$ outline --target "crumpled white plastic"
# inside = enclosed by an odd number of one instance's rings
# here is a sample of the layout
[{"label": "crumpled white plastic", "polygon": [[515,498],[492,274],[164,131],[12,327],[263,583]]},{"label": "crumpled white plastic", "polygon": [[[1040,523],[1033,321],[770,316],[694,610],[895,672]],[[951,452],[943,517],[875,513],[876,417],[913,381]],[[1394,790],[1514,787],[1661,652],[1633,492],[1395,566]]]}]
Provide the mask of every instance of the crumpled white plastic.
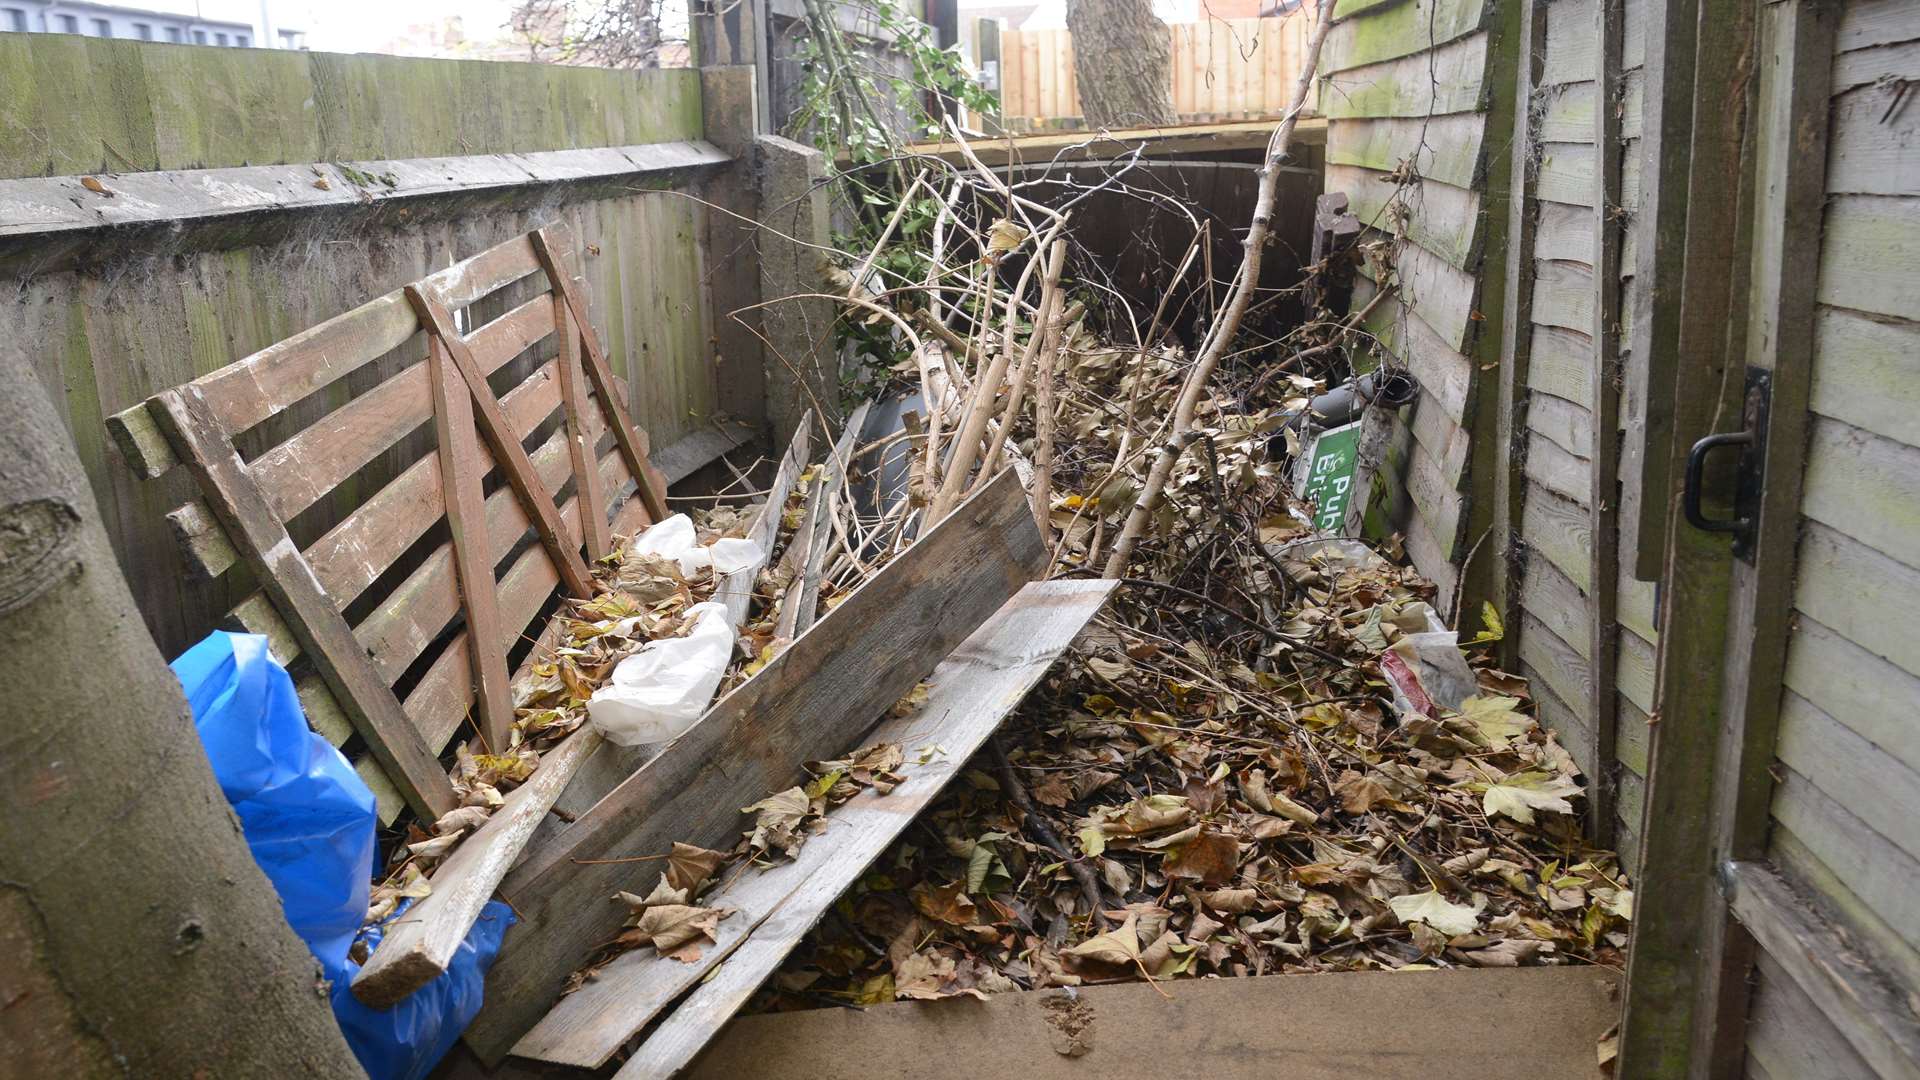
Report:
[{"label": "crumpled white plastic", "polygon": [[704,568],[711,567],[717,575],[725,575],[751,565],[760,556],[759,547],[749,540],[736,538],[722,538],[707,546],[698,545],[693,524],[687,514],[676,514],[651,526],[633,538],[629,545],[629,552],[675,559],[683,576],[691,577]]},{"label": "crumpled white plastic", "polygon": [[724,604],[706,601],[688,609],[689,628],[685,636],[652,641],[617,664],[608,683],[595,691],[588,703],[589,719],[609,740],[624,747],[668,742],[688,730],[709,705],[730,660],[735,635]]},{"label": "crumpled white plastic", "polygon": [[1381,667],[1393,691],[1394,705],[1401,711],[1433,715],[1431,705],[1457,711],[1465,700],[1479,692],[1477,681],[1461,652],[1456,631],[1448,630],[1429,605],[1423,602],[1409,605],[1391,620],[1405,632],[1381,658]]}]

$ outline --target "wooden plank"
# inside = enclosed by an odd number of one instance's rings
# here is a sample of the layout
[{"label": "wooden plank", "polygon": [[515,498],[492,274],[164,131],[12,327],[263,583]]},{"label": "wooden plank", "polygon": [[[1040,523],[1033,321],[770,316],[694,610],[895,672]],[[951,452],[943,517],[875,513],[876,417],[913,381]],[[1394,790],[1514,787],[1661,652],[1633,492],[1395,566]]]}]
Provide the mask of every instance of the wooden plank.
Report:
[{"label": "wooden plank", "polygon": [[1408,118],[1352,119],[1330,126],[1325,159],[1330,163],[1362,167],[1383,172],[1392,172],[1404,162],[1411,162],[1414,171],[1424,177],[1464,189],[1472,189],[1479,168],[1484,117],[1476,112],[1430,118]]},{"label": "wooden plank", "polygon": [[[1594,696],[1590,713],[1594,721],[1592,761],[1611,764],[1615,756],[1617,617],[1617,590],[1607,587],[1618,574],[1618,470],[1620,443],[1619,397],[1622,320],[1619,285],[1623,238],[1620,214],[1622,174],[1621,119],[1614,104],[1621,82],[1623,23],[1622,0],[1595,0],[1590,28],[1597,43],[1596,80],[1605,107],[1596,110],[1591,135],[1597,150],[1593,214],[1590,219],[1598,261],[1588,273],[1592,295],[1590,328],[1596,357],[1591,374],[1592,443],[1589,508],[1593,523],[1588,628]],[[1602,844],[1612,837],[1613,768],[1598,768],[1589,791],[1589,835]]]},{"label": "wooden plank", "polygon": [[[1592,141],[1595,118],[1596,84],[1590,80],[1566,81],[1560,85],[1542,89],[1537,96],[1544,101],[1534,107],[1542,109],[1536,138],[1544,143],[1571,143]],[[1564,79],[1567,73],[1556,63],[1548,72],[1553,78]],[[1557,13],[1565,5],[1556,3],[1551,8]]]},{"label": "wooden plank", "polygon": [[471,835],[467,836],[430,878],[433,891],[387,927],[383,941],[352,981],[352,991],[359,1000],[377,1008],[390,1008],[444,973],[497,886],[582,763],[603,741],[597,729],[583,726],[542,756],[538,769]]},{"label": "wooden plank", "polygon": [[[1046,672],[1105,601],[1114,582],[1057,581],[1030,584],[1006,603],[933,671],[927,704],[912,716],[886,721],[866,738],[912,748],[939,744],[945,752],[901,769],[907,780],[885,797],[868,791],[831,813],[827,831],[807,844],[795,861],[740,875],[703,902],[735,911],[719,928],[719,938],[697,962],[680,964],[650,952],[630,952],[596,974],[583,988],[565,997],[512,1049],[515,1056],[591,1068],[601,1067],[626,1041],[669,1007],[674,1010],[630,1062],[644,1060],[642,1075],[669,1075],[678,1067],[667,1060],[690,1057],[724,1022],[815,921],[970,760],[974,752]],[[692,997],[674,1008],[685,991],[698,986]]]},{"label": "wooden plank", "polygon": [[1872,1067],[1864,1061],[1806,994],[1778,964],[1762,954],[1754,976],[1755,986],[1745,1050],[1750,1063],[1759,1065],[1766,1075],[1784,1078],[1840,1076],[1866,1078],[1875,1075]]},{"label": "wooden plank", "polygon": [[827,554],[834,536],[833,523],[838,504],[844,495],[853,453],[871,407],[871,401],[860,403],[847,419],[841,435],[824,464],[821,500],[822,514],[815,524],[806,560],[797,584],[800,592],[796,613],[795,631],[803,633],[816,621],[818,594]]},{"label": "wooden plank", "polygon": [[497,1062],[553,1002],[561,979],[617,927],[621,914],[603,899],[632,872],[612,864],[582,862],[662,852],[675,840],[717,847],[731,842],[738,822],[718,808],[742,806],[793,781],[800,762],[841,752],[1023,584],[1043,571],[1046,553],[1017,478],[1009,469],[916,542],[753,677],[716,704],[703,719],[511,874],[503,887],[524,919],[507,941],[490,976],[487,1003],[464,1038],[482,1058]]},{"label": "wooden plank", "polygon": [[741,624],[750,604],[755,580],[770,557],[788,496],[807,460],[812,415],[810,411],[802,414],[770,488],[767,502],[749,530],[747,538],[754,543],[759,553],[754,563],[730,574],[716,586],[714,599],[726,605],[730,622],[737,626]]},{"label": "wooden plank", "polygon": [[1348,193],[1352,211],[1363,223],[1391,232],[1395,221],[1404,218],[1407,238],[1461,270],[1471,267],[1479,249],[1480,200],[1477,193],[1417,178],[1404,184],[1404,190],[1386,173],[1329,162],[1325,169],[1325,190]]},{"label": "wooden plank", "polygon": [[1679,281],[1683,257],[1694,102],[1693,64],[1700,15],[1693,4],[1678,0],[1642,0],[1646,11],[1643,125],[1648,134],[1639,141],[1644,191],[1633,226],[1639,237],[1631,289],[1623,307],[1633,315],[1634,329],[1626,344],[1631,359],[1625,369],[1623,426],[1638,435],[1623,443],[1620,519],[1626,531],[1621,546],[1633,553],[1634,577],[1650,581],[1660,577],[1665,541],[1666,505],[1670,484],[1673,369],[1679,323],[1679,306],[1673,284]]},{"label": "wooden plank", "polygon": [[[1680,292],[1677,368],[1671,386],[1673,429],[1666,445],[1647,448],[1679,463],[1700,437],[1747,422],[1742,364],[1773,373],[1764,483],[1752,561],[1731,558],[1726,538],[1677,524],[1667,530],[1663,624],[1654,714],[1661,718],[1649,788],[1641,908],[1637,916],[1619,1064],[1623,1074],[1678,1077],[1740,1053],[1756,939],[1732,918],[1712,864],[1763,857],[1790,598],[1778,583],[1793,578],[1812,308],[1808,289],[1819,228],[1833,19],[1800,0],[1763,7],[1706,0],[1695,65],[1694,131]],[[1724,513],[1732,491],[1731,471],[1722,463],[1703,478],[1709,513]],[[1648,500],[1673,498],[1672,487],[1644,492]]]},{"label": "wooden plank", "polygon": [[1584,406],[1549,393],[1538,392],[1528,395],[1526,412],[1527,428],[1546,437],[1562,449],[1577,457],[1591,458],[1593,442],[1593,423],[1591,415]]},{"label": "wooden plank", "polygon": [[1420,117],[1473,112],[1480,107],[1487,69],[1488,34],[1479,33],[1416,55],[1336,72],[1323,63],[1318,84],[1318,109],[1323,116],[1335,120],[1378,117]]},{"label": "wooden plank", "polygon": [[1920,770],[1920,726],[1911,722],[1912,703],[1920,700],[1920,677],[1902,670],[1806,614],[1797,614],[1787,655],[1784,679],[1786,686],[1826,714],[1841,719],[1879,749],[1912,769]]},{"label": "wooden plank", "polygon": [[[393,291],[194,380],[225,430],[239,434],[405,343],[420,326],[401,289]],[[452,307],[461,307],[533,271],[537,266],[523,237],[514,239],[433,274],[422,282]],[[151,439],[142,438],[131,408],[111,421],[124,447],[158,448]],[[143,453],[127,460],[144,477],[159,477],[176,463],[172,458]]]},{"label": "wooden plank", "polygon": [[[456,634],[404,699],[404,710],[432,745],[442,745],[454,734],[472,699],[471,681],[466,674],[471,664],[468,654],[470,635],[464,630]],[[502,620],[501,648],[510,650],[528,630],[528,626],[551,597],[560,576],[542,547],[529,546],[500,579],[497,589]],[[616,450],[603,457],[601,464],[603,480],[616,491],[630,479]],[[577,527],[580,499],[570,497],[556,515],[561,526],[569,529]],[[622,509],[629,524],[634,518],[632,499]],[[556,453],[555,457],[564,464],[564,457]]]},{"label": "wooden plank", "polygon": [[1484,28],[1487,7],[1482,0],[1407,0],[1396,5],[1375,9],[1336,24],[1326,37],[1322,66],[1323,71],[1336,72],[1413,55]]},{"label": "wooden plank", "polygon": [[655,522],[663,520],[670,515],[665,503],[664,485],[648,464],[646,450],[621,398],[583,301],[566,269],[565,247],[560,237],[542,229],[530,234],[535,252],[555,291],[564,297],[578,331],[588,377],[593,384],[608,422],[612,425],[617,445],[631,473],[637,478],[642,502]]},{"label": "wooden plank", "polygon": [[1910,603],[1920,602],[1920,572],[1818,522],[1806,522],[1798,562],[1799,577],[1793,600],[1799,609],[1875,655],[1884,658],[1910,674],[1920,674],[1920,640],[1905,626],[1904,615]]},{"label": "wooden plank", "polygon": [[1830,194],[1859,194],[1889,196],[1920,196],[1920,164],[1916,163],[1913,149],[1920,126],[1911,109],[1895,109],[1898,80],[1920,80],[1920,43],[1911,43],[1906,49],[1886,50],[1896,61],[1880,65],[1885,83],[1835,95],[1829,140],[1829,167],[1825,184]]},{"label": "wooden plank", "polygon": [[[1594,274],[1590,267],[1578,263],[1537,261],[1532,309],[1532,317],[1535,324],[1564,328],[1591,335],[1596,325]],[[1593,218],[1589,212],[1589,228]]]},{"label": "wooden plank", "polygon": [[557,365],[570,457],[575,484],[592,511],[582,515],[582,527],[588,559],[597,560],[612,551],[612,541],[604,511],[608,501],[601,486],[596,452],[601,431],[594,412],[589,405],[584,373],[578,355],[579,336],[565,299],[555,291],[547,300],[556,329]]},{"label": "wooden plank", "polygon": [[[348,402],[256,458],[250,465],[281,519],[291,520],[432,418],[434,399],[428,364],[422,360]],[[549,334],[553,328],[545,303],[536,299],[479,328],[468,341],[480,370],[489,375]]]},{"label": "wooden plank", "polygon": [[1555,395],[1584,408],[1590,408],[1592,351],[1592,341],[1585,332],[1535,325],[1530,332],[1530,357],[1525,383],[1530,389]]},{"label": "wooden plank", "polygon": [[1920,773],[1866,739],[1855,718],[1834,718],[1792,691],[1787,691],[1779,712],[1777,757],[1844,806],[1875,832],[1911,856],[1920,857]]},{"label": "wooden plank", "polygon": [[1519,536],[1529,554],[1542,556],[1583,592],[1589,590],[1591,565],[1588,555],[1591,543],[1591,515],[1580,505],[1550,492],[1540,485],[1526,485],[1524,511]]},{"label": "wooden plank", "polygon": [[[1591,672],[1590,642],[1587,635],[1587,611],[1589,600],[1565,575],[1549,563],[1542,561],[1529,564],[1521,586],[1522,607],[1571,646],[1588,665],[1589,677]],[[1582,717],[1591,717],[1591,712],[1582,707]]]},{"label": "wooden plank", "polygon": [[279,522],[229,442],[197,385],[189,384],[157,396],[157,418],[180,460],[190,469],[227,532],[302,645],[383,768],[420,816],[434,820],[457,804],[448,777],[358,645],[346,623]]},{"label": "wooden plank", "polygon": [[1524,474],[1530,482],[1539,484],[1562,497],[1584,505],[1589,497],[1589,463],[1566,452],[1552,442],[1538,435],[1528,434],[1525,446]]},{"label": "wooden plank", "polygon": [[1816,311],[1813,373],[1810,404],[1816,413],[1909,445],[1920,445],[1920,323],[1894,319],[1872,318],[1853,311],[1822,305]]},{"label": "wooden plank", "polygon": [[[323,585],[338,598],[331,581],[343,577],[358,595],[361,580],[370,581],[388,569],[371,561],[392,551],[396,558],[438,521],[446,506],[438,490],[424,497],[415,492],[424,476],[412,468],[308,549],[307,555]],[[443,543],[431,551],[355,628],[355,634],[386,681],[396,683],[412,664],[436,640],[459,611],[460,603],[454,548]],[[484,518],[489,568],[516,545],[530,525],[530,517],[510,486],[502,485],[484,499]],[[543,423],[559,401],[553,362],[532,374],[503,400],[503,410],[521,438]],[[537,476],[553,491],[565,480],[567,471],[563,433],[556,433],[528,456]],[[492,469],[492,457],[481,448],[481,475]],[[421,459],[433,466],[442,460],[437,448]],[[404,501],[409,494],[417,494],[417,502]]]},{"label": "wooden plank", "polygon": [[505,752],[514,715],[504,648],[492,646],[500,637],[500,616],[494,588],[495,546],[490,542],[482,483],[484,471],[469,393],[459,373],[454,369],[438,336],[429,339],[429,365],[433,391],[436,440],[439,447],[446,517],[463,611],[470,631],[484,646],[470,651],[477,703],[477,727],[486,745],[497,754]]},{"label": "wooden plank", "polygon": [[[407,286],[407,294],[426,326],[445,343],[447,353],[470,389],[482,433],[495,460],[515,494],[528,511],[535,530],[571,595],[583,598],[593,595],[594,584],[579,554],[577,539],[561,528],[553,495],[539,478],[511,424],[446,308],[415,286]],[[632,457],[628,457],[629,470],[639,469]]]},{"label": "wooden plank", "polygon": [[1556,0],[1547,6],[1547,74],[1553,83],[1569,83],[1595,80],[1600,69],[1602,45],[1597,39],[1596,30],[1599,25],[1596,0]]},{"label": "wooden plank", "polygon": [[[1417,314],[1452,351],[1463,351],[1474,320],[1478,282],[1475,276],[1456,267],[1417,244],[1406,244],[1395,253],[1394,275],[1398,301],[1407,309]],[[1363,266],[1360,272],[1369,278],[1378,272],[1370,266]]]},{"label": "wooden plank", "polygon": [[[1098,985],[996,994],[984,1001],[896,1002],[859,1009],[823,1009],[740,1017],[687,1072],[688,1080],[727,1080],[760,1075],[770,1060],[797,1076],[858,1080],[944,1080],[956,1076],[1062,1080],[1094,1075],[1109,1080],[1147,1080],[1164,1075],[1170,1052],[1180,1056],[1182,1075],[1245,1080],[1272,1062],[1284,1062],[1285,1080],[1603,1080],[1593,1049],[1616,1017],[1617,973],[1602,968],[1562,968],[1417,972],[1328,972],[1307,979],[1285,975]],[[1529,1026],[1522,1017],[1551,1014],[1557,1023]]]},{"label": "wooden plank", "polygon": [[1803,513],[1910,566],[1920,566],[1920,448],[1884,438],[1836,421],[1815,419],[1806,445]]},{"label": "wooden plank", "polygon": [[1774,823],[1769,839],[1769,855],[1794,887],[1814,898],[1817,909],[1860,938],[1858,947],[1872,950],[1883,964],[1906,985],[1920,985],[1920,950],[1909,938],[1917,909],[1911,883],[1920,872],[1920,862],[1886,841],[1811,782],[1783,765],[1772,808]]},{"label": "wooden plank", "polygon": [[[1505,265],[1492,438],[1481,440],[1492,448],[1507,447],[1502,462],[1491,467],[1495,559],[1503,569],[1492,575],[1491,600],[1506,626],[1518,628],[1522,612],[1515,564],[1525,542],[1528,488],[1523,463],[1510,451],[1520,446],[1529,422],[1530,398],[1528,391],[1533,349],[1532,314],[1534,255],[1542,223],[1540,202],[1533,196],[1538,161],[1533,151],[1536,116],[1532,108],[1515,110],[1509,132],[1505,132],[1511,188],[1507,209],[1507,250],[1499,255]],[[1531,102],[1544,69],[1545,13],[1541,0],[1520,0],[1510,54],[1513,58],[1512,95],[1516,101]],[[1507,665],[1517,665],[1519,641],[1509,633],[1496,648],[1499,661]]]},{"label": "wooden plank", "polygon": [[1846,942],[1830,927],[1815,918],[1772,869],[1758,862],[1733,862],[1727,868],[1729,901],[1735,914],[1768,955],[1879,1077],[1920,1077],[1920,1023],[1903,998],[1888,987],[1881,976],[1847,948]]},{"label": "wooden plank", "polygon": [[1584,658],[1571,645],[1561,638],[1529,611],[1522,607],[1517,624],[1519,628],[1517,654],[1520,661],[1537,674],[1541,681],[1568,705],[1569,712],[1577,716],[1591,696],[1591,677]]}]

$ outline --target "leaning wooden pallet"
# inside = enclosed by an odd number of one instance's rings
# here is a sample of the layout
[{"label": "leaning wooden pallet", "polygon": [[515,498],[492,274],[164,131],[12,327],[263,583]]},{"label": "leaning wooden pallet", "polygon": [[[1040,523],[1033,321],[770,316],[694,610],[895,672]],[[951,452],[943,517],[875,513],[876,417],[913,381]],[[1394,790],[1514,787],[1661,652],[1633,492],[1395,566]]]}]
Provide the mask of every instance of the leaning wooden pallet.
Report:
[{"label": "leaning wooden pallet", "polygon": [[[430,820],[453,806],[446,773],[434,760],[477,705],[485,733],[496,737],[511,714],[504,676],[506,660],[559,586],[583,598],[589,587],[583,559],[603,556],[609,532],[633,532],[664,507],[664,478],[648,464],[646,434],[634,428],[586,319],[577,282],[562,271],[570,241],[561,229],[515,238],[113,417],[109,424],[136,471],[153,477],[182,464],[196,477],[203,497],[176,510],[190,565],[212,578],[238,561],[250,567],[262,588],[231,612],[237,628],[268,635],[282,664],[308,658],[295,683],[311,723],[339,746],[359,735],[358,769],[380,798],[383,819],[391,820],[403,801]],[[424,331],[430,352],[246,462],[234,442],[249,430],[382,359]],[[296,548],[286,526],[429,422],[445,437],[311,544]],[[443,520],[452,536],[417,561],[380,604],[350,626],[345,614]],[[507,312],[463,335],[449,314],[496,295],[515,301]],[[577,492],[640,492],[583,514],[580,496],[555,500],[571,476]],[[487,380],[507,368],[531,368],[510,390],[495,397]],[[531,453],[520,446],[558,411],[564,422]],[[470,586],[510,557],[493,590]],[[483,496],[482,480],[497,467],[506,482]],[[611,451],[586,450],[606,430],[615,434]],[[552,335],[559,355],[540,364],[541,344]],[[540,542],[516,552],[530,527]]]},{"label": "leaning wooden pallet", "polygon": [[[615,533],[631,533],[664,513],[664,479],[646,460],[646,438],[630,421],[567,266],[565,234],[536,230],[186,385],[165,392],[114,419],[123,446],[142,447],[148,423],[196,480],[224,545],[251,569],[262,590],[234,609],[234,623],[272,639],[282,663],[311,662],[296,684],[311,720],[337,744],[359,735],[361,774],[432,822],[455,807],[454,788],[438,755],[470,715],[483,747],[506,750],[515,716],[508,657],[522,638],[552,638],[535,624],[555,593],[584,600],[595,589],[585,561],[608,555]],[[556,799],[599,745],[597,733],[580,730],[545,755],[539,767],[433,877],[434,892],[389,935],[355,982],[355,993],[374,1005],[392,1005],[446,970],[459,943]],[[427,355],[248,462],[235,449],[235,439],[256,423],[378,359],[417,330],[425,333]],[[429,419],[435,445],[305,551],[294,547],[289,521]],[[351,625],[349,606],[443,520],[448,538],[415,562],[382,604]],[[470,334],[459,331],[452,311],[524,281],[514,292],[534,294]],[[509,392],[496,396],[487,379],[516,361],[530,372]],[[431,653],[437,638],[445,641],[411,689],[401,694],[396,685]],[[560,423],[531,455],[522,441],[556,418]],[[202,534],[189,534],[189,557],[212,548]],[[555,498],[570,478],[577,494],[563,502]],[[489,496],[484,485],[497,468],[502,481]],[[148,467],[165,465],[157,451],[141,457]],[[512,554],[511,566],[496,583],[495,568]],[[549,336],[555,357],[540,363]],[[529,531],[536,540],[515,556]]]}]

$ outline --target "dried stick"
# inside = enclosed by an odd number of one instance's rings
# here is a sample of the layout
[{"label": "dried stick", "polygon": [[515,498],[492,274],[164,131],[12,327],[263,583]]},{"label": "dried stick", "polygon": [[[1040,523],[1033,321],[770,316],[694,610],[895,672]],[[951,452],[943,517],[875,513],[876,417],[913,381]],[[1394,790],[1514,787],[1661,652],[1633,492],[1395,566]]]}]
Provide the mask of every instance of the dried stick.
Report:
[{"label": "dried stick", "polygon": [[1065,844],[1035,807],[1030,795],[1012,767],[998,735],[989,740],[988,746],[1006,794],[1023,815],[1023,823],[1043,845],[1060,857],[1080,885],[1095,921],[1104,929],[1107,922],[1102,912],[1105,906],[1098,876],[1092,867]]},{"label": "dried stick", "polygon": [[1298,117],[1304,108],[1321,49],[1332,23],[1332,6],[1324,4],[1318,13],[1289,110],[1270,140],[1266,164],[1262,169],[1255,207],[1244,246],[1245,254],[1225,311],[1207,338],[1204,351],[1182,387],[1170,436],[1155,460],[1144,487],[1133,504],[1103,574],[1109,578],[1121,577],[1177,462],[1190,441],[1195,410],[1209,377],[1231,344],[1258,284],[1261,264],[1271,222],[1280,165],[1288,153]]},{"label": "dried stick", "polygon": [[[1054,407],[1054,367],[1060,353],[1063,322],[1060,313],[1060,299],[1056,296],[1051,314],[1043,330],[1045,341],[1040,352],[1035,375],[1035,429],[1034,470],[1030,491],[1030,500],[1042,537],[1051,538],[1050,511],[1055,422]],[[1064,250],[1064,241],[1056,241],[1057,249]]]},{"label": "dried stick", "polygon": [[[995,353],[986,370],[977,380],[952,449],[952,457],[927,516],[927,525],[937,524],[958,502],[967,485],[992,409],[992,404],[1012,362],[1015,340],[1014,329],[1017,319],[1016,300],[1022,293],[1039,263],[1039,259],[1030,259],[1009,296],[1006,307],[1003,347]],[[1058,223],[1042,239],[1042,246],[1052,241],[1059,231]]]},{"label": "dried stick", "polygon": [[854,274],[847,295],[848,299],[856,296],[878,257],[893,234],[910,205],[913,197],[925,182],[927,172],[923,170],[912,182],[900,199],[877,240]]},{"label": "dried stick", "polygon": [[1051,245],[1046,273],[1042,285],[1040,316],[1013,377],[1002,424],[994,436],[982,467],[980,484],[986,483],[996,469],[1004,446],[1017,420],[1037,354],[1044,352],[1042,327],[1050,327],[1058,321],[1063,304],[1059,283],[1064,266],[1068,242],[1063,238],[1056,238]]}]

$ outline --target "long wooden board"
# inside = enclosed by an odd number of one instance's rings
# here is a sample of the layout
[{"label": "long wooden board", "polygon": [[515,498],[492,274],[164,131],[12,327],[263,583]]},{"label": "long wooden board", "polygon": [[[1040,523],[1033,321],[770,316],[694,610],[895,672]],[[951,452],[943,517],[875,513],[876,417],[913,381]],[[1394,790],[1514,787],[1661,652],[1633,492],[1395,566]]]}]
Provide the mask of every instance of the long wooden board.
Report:
[{"label": "long wooden board", "polygon": [[489,978],[486,1004],[464,1038],[483,1059],[497,1063],[553,1003],[565,977],[618,928],[623,912],[609,897],[650,877],[644,865],[603,861],[667,852],[676,840],[715,848],[731,845],[739,824],[734,810],[792,783],[801,775],[801,763],[842,752],[1010,597],[1044,570],[1047,554],[1016,476],[1010,469],[931,530],[755,675],[714,706],[703,719],[511,874],[500,889],[524,919],[507,939]]},{"label": "long wooden board", "polygon": [[811,841],[798,860],[809,868],[794,891],[724,964],[669,1015],[616,1075],[623,1080],[671,1076],[689,1064],[836,901],[961,768],[1027,694],[1104,603],[1113,582],[1062,581],[1030,584],[936,669],[929,701],[922,714],[886,723],[869,738],[912,748],[939,746],[943,756],[908,774],[909,780],[888,797],[867,791],[834,813],[828,836]]},{"label": "long wooden board", "polygon": [[525,844],[581,765],[599,746],[603,738],[595,728],[583,727],[544,755],[534,775],[512,793],[474,834],[465,839],[431,877],[433,891],[391,924],[381,944],[353,980],[352,991],[359,1000],[377,1008],[390,1008],[445,972],[473,924]]},{"label": "long wooden board", "polygon": [[[647,950],[625,954],[560,1003],[513,1048],[514,1055],[595,1069],[692,986],[701,986],[645,1043],[624,1072],[639,1067],[642,1075],[668,1075],[699,1050],[850,884],[937,795],[1006,716],[1026,696],[1108,598],[1114,581],[1058,581],[1028,584],[935,669],[926,706],[913,716],[886,721],[864,741],[899,744],[909,756],[905,782],[885,797],[869,791],[831,813],[826,833],[812,839],[794,861],[740,876],[702,903],[734,910],[719,926],[720,937],[701,959],[688,965]],[[913,760],[918,749],[938,745],[940,754],[927,762]]]}]

